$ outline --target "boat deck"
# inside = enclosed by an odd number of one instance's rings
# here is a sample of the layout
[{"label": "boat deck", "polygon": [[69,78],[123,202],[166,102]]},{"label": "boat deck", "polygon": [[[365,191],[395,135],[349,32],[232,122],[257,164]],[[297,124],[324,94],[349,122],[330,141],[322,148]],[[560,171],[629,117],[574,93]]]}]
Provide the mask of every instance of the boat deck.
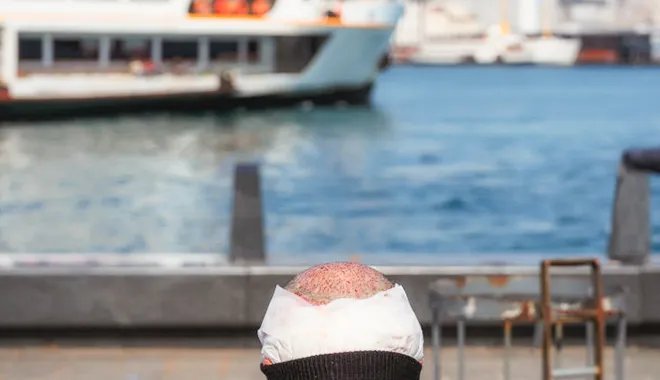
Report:
[{"label": "boat deck", "polygon": [[[255,348],[236,349],[196,346],[159,348],[153,347],[62,347],[51,345],[0,347],[0,380],[90,380],[170,380],[213,379],[260,380],[264,378],[258,367],[260,357],[259,350]],[[503,379],[499,376],[492,377],[493,373],[501,373],[502,363],[502,350],[496,347],[467,347],[466,358],[466,380],[488,378]],[[660,372],[659,349],[630,347],[627,352],[627,378],[638,380],[653,380],[655,375]],[[529,380],[540,379],[540,351],[525,347],[515,347],[513,351],[512,380]],[[583,365],[585,356],[583,347],[567,347],[562,358],[563,367]],[[443,379],[456,379],[456,349],[451,347],[443,350],[444,358]],[[427,350],[426,363],[422,375],[422,380],[432,380],[433,370],[431,351]],[[606,355],[607,364],[606,379],[612,379],[612,350],[607,350]]]}]

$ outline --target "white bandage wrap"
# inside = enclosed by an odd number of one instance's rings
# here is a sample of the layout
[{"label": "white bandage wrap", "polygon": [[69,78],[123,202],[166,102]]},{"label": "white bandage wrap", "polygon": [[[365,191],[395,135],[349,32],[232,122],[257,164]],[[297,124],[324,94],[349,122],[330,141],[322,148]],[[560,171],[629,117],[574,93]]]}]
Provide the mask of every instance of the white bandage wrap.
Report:
[{"label": "white bandage wrap", "polygon": [[314,305],[277,285],[258,333],[262,346],[262,358],[270,360],[273,364],[316,355],[358,351],[386,351],[404,354],[423,361],[423,336],[421,327],[411,307],[403,287],[396,285],[391,289],[378,293],[368,299],[337,299],[325,305]]}]

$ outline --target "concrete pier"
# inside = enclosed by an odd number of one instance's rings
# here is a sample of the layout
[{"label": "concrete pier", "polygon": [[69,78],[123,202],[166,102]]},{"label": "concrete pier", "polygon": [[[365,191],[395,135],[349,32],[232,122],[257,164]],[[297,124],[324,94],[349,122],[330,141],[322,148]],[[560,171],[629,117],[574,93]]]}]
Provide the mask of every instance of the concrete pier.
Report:
[{"label": "concrete pier", "polygon": [[[169,327],[188,328],[197,327],[216,328],[257,327],[261,321],[275,286],[284,284],[305,267],[225,266],[178,268],[17,268],[0,270],[0,328],[158,328]],[[376,267],[395,281],[403,286],[422,324],[430,324],[429,286],[432,281],[442,278],[459,278],[472,275],[491,276],[538,275],[538,267],[496,267],[490,266],[442,267],[421,267]],[[660,324],[660,266],[653,265],[635,266],[612,266],[604,266],[605,285],[620,285],[627,290],[627,313],[630,324]],[[576,275],[575,270],[555,271],[559,275]]]}]

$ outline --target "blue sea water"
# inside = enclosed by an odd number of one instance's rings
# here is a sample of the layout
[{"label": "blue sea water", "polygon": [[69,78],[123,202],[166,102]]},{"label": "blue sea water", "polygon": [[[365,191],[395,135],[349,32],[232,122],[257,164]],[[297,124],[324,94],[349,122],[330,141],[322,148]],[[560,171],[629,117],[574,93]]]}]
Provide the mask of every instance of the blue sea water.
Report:
[{"label": "blue sea water", "polygon": [[[651,68],[575,68],[565,69],[486,67],[395,67],[379,78],[372,108],[302,108],[188,117],[161,115],[4,126],[0,131],[0,253],[188,253],[227,252],[232,164],[245,159],[261,162],[269,254],[279,262],[307,262],[323,258],[345,259],[355,254],[370,262],[435,263],[469,259],[521,261],[535,255],[603,254],[606,248],[617,163],[624,147],[658,145],[660,134],[660,70]],[[660,217],[653,217],[655,250],[660,246]],[[660,187],[653,184],[654,195],[660,195]]]}]

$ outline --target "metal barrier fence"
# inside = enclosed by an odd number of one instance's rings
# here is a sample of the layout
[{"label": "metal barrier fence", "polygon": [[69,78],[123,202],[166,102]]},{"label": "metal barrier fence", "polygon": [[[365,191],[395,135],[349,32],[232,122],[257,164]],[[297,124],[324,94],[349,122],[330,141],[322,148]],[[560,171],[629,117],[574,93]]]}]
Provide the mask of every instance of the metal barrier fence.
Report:
[{"label": "metal barrier fence", "polygon": [[[457,380],[465,380],[465,326],[468,321],[501,321],[504,329],[504,342],[502,376],[504,380],[511,379],[512,324],[533,323],[542,335],[542,380],[592,375],[595,380],[602,380],[604,371],[605,319],[609,317],[617,317],[617,338],[615,356],[615,380],[623,380],[626,323],[625,314],[625,300],[626,290],[619,286],[603,288],[599,260],[591,259],[579,260],[569,259],[565,260],[546,260],[541,263],[541,276],[491,276],[473,275],[437,280],[430,285],[430,296],[432,315],[432,337],[434,357],[434,380],[441,380],[441,323],[450,319],[457,322]],[[583,368],[561,368],[561,352],[563,344],[563,325],[586,322],[587,340],[587,366]],[[580,266],[589,265],[592,269],[591,277],[576,273],[550,277],[550,266]],[[556,351],[553,362],[552,344],[554,340]]]}]

